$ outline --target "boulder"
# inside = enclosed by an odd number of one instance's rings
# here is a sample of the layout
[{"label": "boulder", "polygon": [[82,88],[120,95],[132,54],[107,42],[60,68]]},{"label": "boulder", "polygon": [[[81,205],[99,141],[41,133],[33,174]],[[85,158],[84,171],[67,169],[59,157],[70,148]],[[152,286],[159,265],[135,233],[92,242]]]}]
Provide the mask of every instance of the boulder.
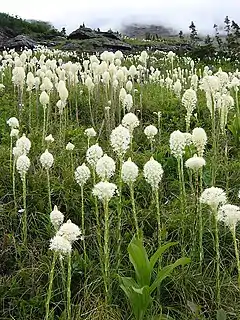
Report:
[{"label": "boulder", "polygon": [[90,28],[81,27],[71,33],[68,37],[68,39],[73,39],[82,40],[95,38],[99,36],[97,33]]},{"label": "boulder", "polygon": [[36,42],[27,36],[23,35],[19,35],[15,37],[14,37],[2,42],[1,45],[1,47],[5,47],[6,48],[19,50],[22,48],[28,48],[32,49],[37,46]]}]

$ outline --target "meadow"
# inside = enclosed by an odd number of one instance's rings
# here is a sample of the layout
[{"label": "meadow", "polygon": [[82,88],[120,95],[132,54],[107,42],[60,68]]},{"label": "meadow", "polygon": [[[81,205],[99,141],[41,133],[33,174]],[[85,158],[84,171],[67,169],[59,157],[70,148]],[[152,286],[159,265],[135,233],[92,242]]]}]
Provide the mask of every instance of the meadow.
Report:
[{"label": "meadow", "polygon": [[162,320],[167,319],[184,320],[223,319],[240,320],[240,273],[239,248],[240,230],[237,225],[240,218],[240,116],[239,95],[240,79],[239,62],[217,57],[209,61],[209,66],[185,56],[180,57],[171,52],[141,52],[125,56],[119,51],[90,55],[38,47],[35,51],[26,49],[20,52],[12,50],[0,52],[0,222],[0,320],[54,319],[101,320]]}]

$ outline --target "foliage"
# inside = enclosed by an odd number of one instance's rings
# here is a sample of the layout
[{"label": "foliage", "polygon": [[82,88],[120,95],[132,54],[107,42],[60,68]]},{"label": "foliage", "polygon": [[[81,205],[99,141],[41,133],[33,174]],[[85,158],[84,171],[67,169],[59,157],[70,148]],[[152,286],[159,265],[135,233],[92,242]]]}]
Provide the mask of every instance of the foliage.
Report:
[{"label": "foliage", "polygon": [[120,277],[121,287],[125,293],[128,298],[133,310],[136,320],[140,320],[144,319],[150,305],[152,301],[152,295],[154,291],[160,287],[162,282],[166,277],[170,276],[174,269],[180,265],[184,265],[190,263],[190,259],[186,258],[181,258],[172,264],[168,265],[164,267],[158,267],[154,281],[151,280],[154,270],[156,263],[160,263],[161,259],[163,253],[172,246],[178,243],[169,243],[163,246],[159,247],[157,251],[149,259],[146,251],[143,245],[143,240],[133,237],[128,247],[129,259],[133,266],[135,270],[136,279],[128,277]]},{"label": "foliage", "polygon": [[46,36],[49,35],[58,35],[59,32],[54,28],[50,22],[48,22],[37,20],[25,20],[20,17],[16,16],[13,16],[6,13],[0,13],[0,28],[1,28],[7,32],[12,32],[16,34],[41,34]]}]

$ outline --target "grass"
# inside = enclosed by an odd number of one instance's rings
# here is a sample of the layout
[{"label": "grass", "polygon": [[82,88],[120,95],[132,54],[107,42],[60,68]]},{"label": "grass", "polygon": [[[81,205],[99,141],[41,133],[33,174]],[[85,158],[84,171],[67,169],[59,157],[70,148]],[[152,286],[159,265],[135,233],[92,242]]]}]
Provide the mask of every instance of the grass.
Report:
[{"label": "grass", "polygon": [[[11,66],[5,69],[3,82],[5,89],[0,94],[0,133],[1,137],[0,154],[0,249],[0,319],[45,319],[45,303],[52,257],[52,253],[48,250],[50,238],[54,236],[54,230],[50,223],[46,174],[41,167],[39,159],[47,146],[42,147],[42,132],[43,110],[39,105],[39,115],[36,111],[34,97],[30,107],[27,91],[24,85],[24,108],[21,113],[17,106],[17,97],[11,82]],[[132,160],[139,166],[140,174],[134,189],[136,207],[139,225],[143,232],[144,244],[150,256],[157,248],[157,226],[155,201],[152,196],[150,187],[143,178],[142,169],[151,156],[162,164],[164,174],[159,193],[160,197],[160,207],[163,223],[162,234],[162,242],[181,241],[181,219],[177,162],[170,152],[169,143],[170,134],[176,130],[185,131],[185,110],[178,98],[168,89],[148,80],[142,85],[134,84],[136,89],[134,111],[139,115],[140,125],[134,132]],[[200,319],[216,319],[217,310],[221,308],[226,312],[228,320],[239,320],[240,308],[240,297],[237,282],[237,272],[232,235],[225,226],[219,224],[220,256],[220,275],[221,305],[217,306],[215,288],[215,273],[214,230],[208,208],[203,207],[203,235],[204,261],[200,267],[197,240],[196,210],[186,170],[184,171],[187,195],[187,208],[184,219],[185,231],[183,241],[186,255],[192,259],[189,265],[175,270],[172,275],[162,283],[160,300],[157,291],[147,319],[153,319],[162,311],[175,319],[187,320]],[[93,182],[92,178],[84,187],[84,202],[87,261],[85,274],[83,245],[81,241],[74,242],[72,256],[72,282],[71,287],[72,319],[107,320],[133,319],[132,311],[119,285],[118,275],[125,276],[135,276],[128,257],[127,248],[134,234],[134,224],[129,186],[123,184],[122,195],[122,227],[121,262],[119,270],[116,270],[117,226],[117,215],[118,197],[113,198],[109,203],[110,221],[110,264],[111,304],[105,304],[103,279],[99,262],[99,252],[95,216],[95,203],[92,194]],[[48,127],[46,135],[51,133],[55,139],[48,149],[54,155],[54,166],[50,171],[52,208],[55,204],[65,214],[65,220],[69,219],[81,227],[81,195],[79,187],[74,179],[70,154],[64,147],[70,140],[75,146],[73,153],[74,169],[86,161],[87,139],[83,131],[91,125],[88,103],[88,92],[81,80],[75,87],[68,84],[69,96],[66,108],[67,112],[64,142],[59,140],[59,115],[50,114],[51,123]],[[20,119],[20,133],[26,133],[33,145],[29,154],[31,166],[27,176],[27,190],[28,238],[27,247],[21,246],[21,213],[15,211],[12,190],[12,182],[9,170],[9,148],[10,144],[9,129],[5,122],[14,115]],[[223,137],[219,137],[216,171],[216,186],[226,189],[226,175],[229,180],[229,203],[239,204],[238,194],[240,183],[240,155],[239,148],[230,132],[226,129],[226,136],[228,143],[228,166],[226,167]],[[211,186],[211,162],[212,154],[211,121],[204,94],[198,89],[198,117],[191,117],[191,129],[198,126],[204,128],[209,138],[205,154],[207,164],[203,171],[203,188]],[[107,104],[105,91],[101,83],[99,89],[95,88],[91,99],[97,134],[96,140],[106,153],[117,160],[110,145],[106,123],[104,123],[104,109]],[[53,283],[53,292],[50,306],[53,319],[67,319],[65,307],[66,298],[62,280],[61,266],[58,258]],[[162,112],[161,125],[161,140],[156,139],[153,155],[143,129],[150,124],[158,125],[158,119],[154,112]],[[171,69],[171,64],[157,53],[154,60],[151,56],[148,63],[158,69],[166,76],[166,71]],[[163,264],[173,263],[176,259],[181,257],[181,249],[179,244],[163,256]],[[18,209],[22,209],[22,184],[18,173],[16,179],[16,186]],[[186,59],[181,58],[174,60],[174,67],[191,69]],[[79,114],[79,124],[75,121],[75,88],[79,92],[83,89],[83,95],[78,94],[77,99]],[[224,70],[234,72],[236,67],[234,63],[220,61]],[[123,64],[129,67],[133,63],[139,65],[138,57],[126,58]],[[51,95],[51,104],[53,109],[59,97],[55,89]],[[189,148],[184,156],[184,161],[193,155],[194,149]],[[99,201],[100,222],[103,230],[103,209]],[[32,122],[30,128],[28,122],[29,108],[32,108]],[[235,113],[234,108],[228,117],[230,124]],[[72,59],[62,53],[62,57],[65,62]],[[111,181],[117,184],[118,171]],[[220,62],[212,61],[217,70]],[[240,230],[237,228],[237,238],[240,239]],[[196,69],[203,67],[200,61]],[[48,58],[51,52],[44,52]],[[115,119],[118,126],[118,112]],[[117,98],[112,102],[117,104]],[[142,107],[140,100],[142,94]]]}]

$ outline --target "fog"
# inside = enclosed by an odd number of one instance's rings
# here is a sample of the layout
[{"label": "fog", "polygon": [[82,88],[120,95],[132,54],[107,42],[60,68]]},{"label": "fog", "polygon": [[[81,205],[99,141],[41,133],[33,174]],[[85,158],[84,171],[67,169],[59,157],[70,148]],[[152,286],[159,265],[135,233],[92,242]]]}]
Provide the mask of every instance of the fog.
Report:
[{"label": "fog", "polygon": [[198,31],[201,33],[212,33],[214,23],[222,25],[226,14],[232,20],[240,23],[240,5],[239,0],[230,0],[223,2],[224,0],[174,0],[166,1],[158,0],[138,1],[134,0],[130,1],[124,0],[116,2],[104,0],[100,1],[94,0],[81,1],[77,0],[60,1],[50,0],[33,1],[27,0],[12,0],[1,3],[0,11],[19,16],[25,19],[37,19],[51,22],[56,27],[60,29],[66,27],[67,32],[71,32],[84,22],[86,26],[106,30],[110,28],[114,30],[121,30],[121,25],[132,23],[157,24],[172,28],[178,32],[180,29],[186,32],[191,21],[194,21]]}]

